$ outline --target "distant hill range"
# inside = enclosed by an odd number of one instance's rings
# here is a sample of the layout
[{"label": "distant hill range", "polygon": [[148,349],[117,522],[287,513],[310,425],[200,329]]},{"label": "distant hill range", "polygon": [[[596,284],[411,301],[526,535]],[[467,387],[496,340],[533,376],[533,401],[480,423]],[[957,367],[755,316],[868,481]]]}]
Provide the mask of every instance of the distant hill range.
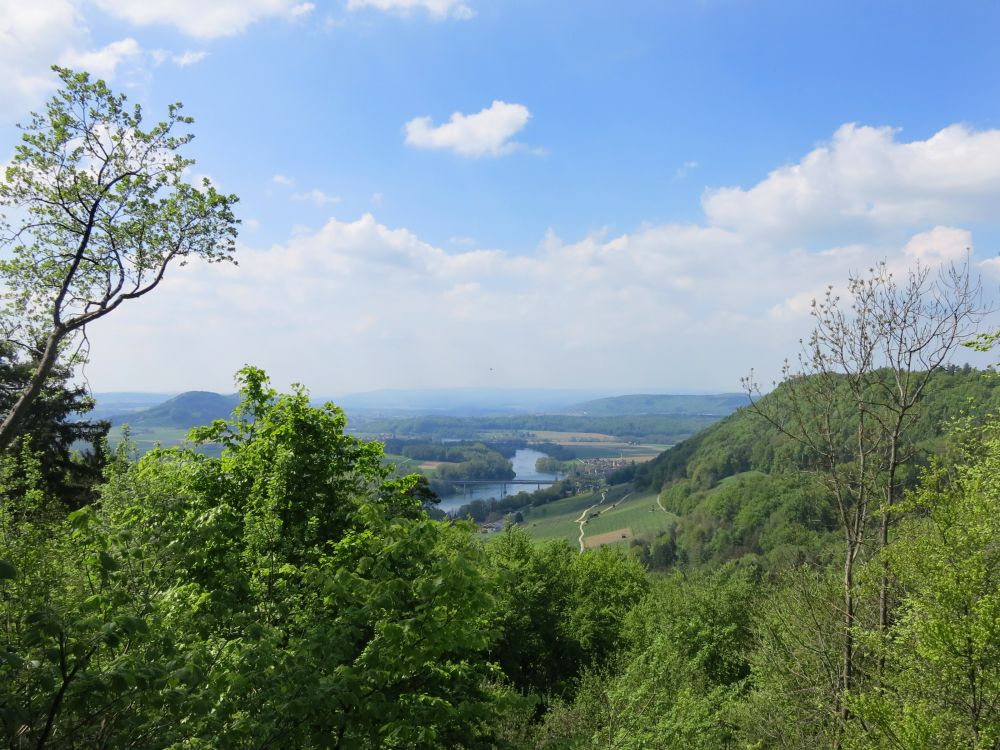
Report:
[{"label": "distant hill range", "polygon": [[744,394],[729,393],[709,395],[676,395],[646,394],[628,395],[598,399],[576,404],[568,409],[567,413],[576,415],[601,416],[676,415],[692,415],[725,416],[748,404],[748,397]]},{"label": "distant hill range", "polygon": [[609,391],[585,390],[508,388],[448,388],[444,389],[389,389],[344,395],[330,399],[350,414],[376,413],[382,416],[407,416],[430,415],[465,416],[494,416],[508,414],[564,413],[567,408],[583,400],[606,396]]},{"label": "distant hill range", "polygon": [[86,419],[116,419],[135,412],[143,411],[160,404],[172,397],[175,393],[123,392],[100,392],[92,394],[95,400],[95,407],[87,414]]},{"label": "distant hill range", "polygon": [[[334,401],[346,409],[353,422],[391,414],[397,419],[421,421],[421,416],[450,417],[478,420],[492,424],[488,416],[519,415],[524,419],[531,419],[535,429],[583,429],[580,424],[545,426],[546,422],[578,418],[661,417],[722,418],[748,402],[743,394],[696,395],[628,395],[577,402],[570,401],[570,395],[591,395],[565,391],[491,390],[457,389],[453,391],[381,392]],[[97,394],[103,414],[115,426],[126,423],[137,430],[158,428],[187,429],[229,417],[240,401],[237,394],[224,395],[205,391],[189,391],[151,404],[154,394],[135,394],[118,400]],[[708,425],[699,421],[698,427]]]},{"label": "distant hill range", "polygon": [[141,411],[136,411],[111,417],[112,425],[128,424],[136,428],[168,427],[185,429],[208,424],[214,420],[228,418],[240,400],[237,394],[224,395],[212,392],[200,391],[190,391],[178,395],[164,402]]}]

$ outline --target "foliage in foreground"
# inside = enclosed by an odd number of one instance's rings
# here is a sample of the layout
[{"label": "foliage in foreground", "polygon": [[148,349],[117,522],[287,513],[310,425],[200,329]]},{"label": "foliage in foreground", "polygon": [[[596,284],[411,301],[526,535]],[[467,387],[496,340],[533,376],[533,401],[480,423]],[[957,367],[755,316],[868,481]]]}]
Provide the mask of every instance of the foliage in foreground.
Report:
[{"label": "foliage in foreground", "polygon": [[[857,626],[859,676],[850,693],[838,688],[839,572],[833,567],[755,566],[753,556],[717,569],[651,577],[637,561],[607,549],[579,554],[564,544],[533,545],[523,531],[512,527],[484,547],[466,525],[429,520],[414,477],[387,480],[380,447],[345,436],[343,415],[333,407],[311,408],[303,391],[279,397],[258,370],[246,369],[237,418],[195,430],[192,438],[224,445],[219,457],[180,449],[154,451],[135,463],[121,452],[111,462],[98,504],[71,512],[49,492],[30,450],[4,464],[0,535],[0,729],[9,748],[322,748],[858,748],[992,748],[1000,731],[1000,564],[995,541],[1000,534],[1000,431],[995,420],[966,424],[950,437],[915,489],[893,512],[899,520],[891,545],[862,565]],[[737,519],[768,505],[767,485],[749,475],[712,495],[720,511]],[[883,636],[873,624],[883,563],[893,573],[895,606],[891,627]],[[782,497],[809,488],[787,474]]]},{"label": "foliage in foreground", "polygon": [[40,490],[15,504],[6,497],[0,518],[0,589],[3,599],[0,722],[9,747],[471,747],[490,744],[485,723],[497,702],[489,687],[497,675],[480,655],[492,638],[487,615],[491,599],[480,550],[464,527],[430,521],[408,491],[413,480],[386,481],[377,444],[363,444],[344,434],[344,415],[334,408],[310,409],[304,391],[278,397],[258,370],[242,371],[243,402],[237,422],[219,422],[195,432],[194,439],[221,441],[226,447],[218,459],[179,449],[155,451],[133,465],[120,456],[111,471],[99,508],[88,506],[65,517]]}]

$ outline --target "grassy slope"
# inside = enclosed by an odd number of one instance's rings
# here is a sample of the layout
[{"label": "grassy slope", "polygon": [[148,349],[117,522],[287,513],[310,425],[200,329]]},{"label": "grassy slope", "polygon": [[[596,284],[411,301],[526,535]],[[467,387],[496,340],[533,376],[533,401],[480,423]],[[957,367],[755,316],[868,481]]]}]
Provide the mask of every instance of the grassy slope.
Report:
[{"label": "grassy slope", "polygon": [[601,515],[588,521],[585,527],[587,536],[601,534],[628,527],[634,536],[640,536],[646,533],[658,534],[667,528],[675,516],[660,510],[655,501],[655,493],[630,494],[626,499],[615,504],[615,508],[605,509],[604,505],[597,509]]},{"label": "grassy slope", "polygon": [[523,511],[526,532],[537,541],[546,541],[552,539],[564,539],[576,548],[580,530],[577,521],[583,511],[596,505],[594,509],[599,515],[588,520],[584,527],[586,537],[601,534],[623,528],[630,528],[634,536],[659,533],[667,529],[675,516],[660,510],[655,503],[655,493],[627,494],[624,487],[612,488],[605,503],[598,506],[601,497],[599,492],[589,492]]}]

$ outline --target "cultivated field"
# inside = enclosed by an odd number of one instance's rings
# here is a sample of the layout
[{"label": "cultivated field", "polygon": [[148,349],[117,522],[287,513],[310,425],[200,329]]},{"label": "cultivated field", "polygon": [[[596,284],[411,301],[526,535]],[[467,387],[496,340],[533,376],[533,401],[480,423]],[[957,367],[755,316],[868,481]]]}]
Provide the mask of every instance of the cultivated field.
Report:
[{"label": "cultivated field", "polygon": [[532,439],[562,445],[574,451],[578,458],[626,458],[640,462],[654,458],[671,446],[662,444],[631,444],[609,435],[598,433],[535,431]]},{"label": "cultivated field", "polygon": [[579,535],[579,526],[575,521],[583,511],[600,502],[600,493],[588,492],[553,502],[538,508],[525,509],[521,511],[525,520],[524,528],[532,538],[538,541],[544,541],[552,539],[563,539],[575,546]]},{"label": "cultivated field", "polygon": [[585,527],[586,537],[602,535],[624,528],[629,528],[634,536],[641,536],[648,533],[656,534],[666,530],[675,518],[673,514],[660,510],[655,501],[655,494],[644,494],[639,496],[633,496],[610,507],[599,506],[595,511],[601,513],[596,517],[591,517]]},{"label": "cultivated field", "polygon": [[[660,510],[655,501],[655,494],[623,495],[625,487],[615,487],[610,489],[604,503],[600,505],[601,496],[599,492],[590,492],[554,502],[539,508],[522,510],[525,531],[534,539],[541,541],[559,538],[565,539],[576,548],[579,543],[580,527],[578,520],[584,511],[590,509],[583,526],[585,547],[601,544],[626,543],[632,536],[654,535],[667,529],[674,519],[674,515]],[[624,532],[629,532],[626,539],[621,538]],[[602,540],[592,544],[591,539]]]},{"label": "cultivated field", "polygon": [[[129,431],[131,443],[135,446],[139,456],[156,447],[172,447],[184,443],[188,432],[187,428],[157,427],[150,428],[130,427]],[[123,431],[121,426],[115,426],[110,430],[108,438],[111,445],[116,446],[122,440]]]},{"label": "cultivated field", "polygon": [[592,536],[585,536],[584,541],[584,547],[588,549],[593,549],[608,544],[614,544],[628,541],[633,536],[630,528],[624,528],[603,534]]}]

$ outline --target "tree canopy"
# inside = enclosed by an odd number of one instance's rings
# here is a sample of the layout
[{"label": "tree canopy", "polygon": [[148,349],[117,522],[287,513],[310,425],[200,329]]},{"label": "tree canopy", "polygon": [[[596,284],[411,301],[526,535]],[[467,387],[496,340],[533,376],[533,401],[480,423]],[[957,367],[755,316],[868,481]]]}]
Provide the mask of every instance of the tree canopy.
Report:
[{"label": "tree canopy", "polygon": [[125,95],[116,95],[100,80],[92,81],[88,74],[56,67],[62,86],[41,113],[32,114],[0,182],[0,204],[11,211],[0,232],[0,246],[9,252],[0,262],[0,280],[5,288],[0,323],[5,340],[22,351],[32,363],[34,372],[0,426],[0,448],[9,445],[53,368],[89,324],[153,290],[162,280],[168,266],[198,257],[211,263],[233,260],[237,223],[233,210],[237,197],[220,193],[206,180],[196,186],[185,181],[185,173],[194,162],[180,153],[194,136],[175,132],[193,121],[182,114],[180,103],[169,106],[166,119],[145,130],[140,105],[127,106]]}]

